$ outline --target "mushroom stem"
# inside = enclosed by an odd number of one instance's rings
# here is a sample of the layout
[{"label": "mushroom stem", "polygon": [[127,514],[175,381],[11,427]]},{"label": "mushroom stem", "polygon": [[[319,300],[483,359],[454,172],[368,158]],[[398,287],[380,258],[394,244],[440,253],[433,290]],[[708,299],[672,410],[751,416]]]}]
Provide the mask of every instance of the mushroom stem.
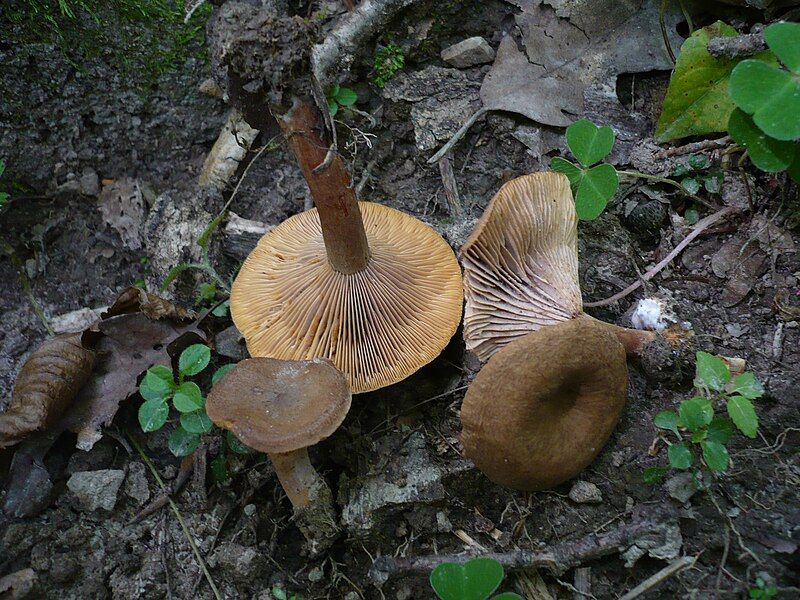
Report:
[{"label": "mushroom stem", "polygon": [[652,342],[657,338],[658,334],[653,331],[627,328],[611,324],[589,317],[592,320],[603,325],[615,334],[629,356],[640,356],[645,346]]},{"label": "mushroom stem", "polygon": [[273,463],[276,474],[286,494],[295,509],[306,509],[312,502],[312,490],[321,485],[327,486],[311,464],[306,447],[298,450],[285,453],[270,453],[269,456]]},{"label": "mushroom stem", "polygon": [[333,269],[344,274],[353,274],[366,268],[370,254],[361,214],[351,180],[341,157],[337,155],[327,168],[315,173],[315,168],[325,160],[328,148],[321,135],[322,127],[319,111],[311,99],[296,100],[291,109],[277,118],[307,182],[318,212],[328,259]]}]

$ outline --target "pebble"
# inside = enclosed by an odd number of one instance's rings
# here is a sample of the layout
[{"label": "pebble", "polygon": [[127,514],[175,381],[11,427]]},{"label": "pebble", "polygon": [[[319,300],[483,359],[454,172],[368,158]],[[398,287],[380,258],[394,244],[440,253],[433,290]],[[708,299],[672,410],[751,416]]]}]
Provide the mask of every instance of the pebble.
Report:
[{"label": "pebble", "polygon": [[493,49],[483,37],[475,36],[464,40],[447,48],[441,52],[441,56],[442,60],[455,67],[460,68],[464,68],[487,63],[494,61],[495,53]]},{"label": "pebble", "polygon": [[569,493],[569,498],[574,502],[580,504],[592,504],[602,502],[603,498],[599,488],[593,483],[581,480],[577,480],[573,485]]},{"label": "pebble", "polygon": [[82,471],[74,473],[67,482],[67,487],[77,498],[83,510],[89,512],[100,509],[111,511],[116,503],[119,490],[125,477],[124,470],[105,469],[94,471]]}]

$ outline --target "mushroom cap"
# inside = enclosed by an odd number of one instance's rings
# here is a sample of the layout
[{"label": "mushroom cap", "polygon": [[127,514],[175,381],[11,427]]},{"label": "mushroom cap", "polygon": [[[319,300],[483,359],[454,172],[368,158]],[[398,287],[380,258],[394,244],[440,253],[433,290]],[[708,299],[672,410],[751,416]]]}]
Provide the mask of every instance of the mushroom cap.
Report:
[{"label": "mushroom cap", "polygon": [[341,425],[351,405],[351,394],[344,376],[330,361],[319,358],[307,361],[288,361],[265,358],[252,358],[241,361],[215,384],[208,396],[206,406],[207,414],[217,425],[233,432],[242,442],[259,451],[271,453],[285,453],[311,446],[327,438]]},{"label": "mushroom cap", "polygon": [[608,327],[587,317],[578,318],[540,329],[510,343],[492,357],[475,378],[464,399],[461,411],[463,427],[462,440],[466,455],[494,482],[523,491],[535,491],[552,487],[574,476],[592,462],[612,433],[626,401],[627,370],[625,349]]},{"label": "mushroom cap", "polygon": [[465,301],[464,336],[466,347],[484,361],[508,343],[542,327],[570,319],[582,313],[582,302],[578,277],[577,218],[568,179],[562,173],[540,172],[519,177],[505,184],[493,198],[460,252],[464,271],[464,289]]},{"label": "mushroom cap", "polygon": [[367,392],[398,382],[433,360],[449,342],[460,323],[462,300],[460,268],[452,250],[444,239],[425,223],[396,210],[376,203],[359,202],[371,254],[370,260],[365,270],[349,275],[336,272],[328,262],[317,210],[313,209],[291,217],[263,237],[244,263],[233,285],[230,308],[234,323],[245,337],[250,355],[294,360],[327,357],[347,378],[353,393]]}]

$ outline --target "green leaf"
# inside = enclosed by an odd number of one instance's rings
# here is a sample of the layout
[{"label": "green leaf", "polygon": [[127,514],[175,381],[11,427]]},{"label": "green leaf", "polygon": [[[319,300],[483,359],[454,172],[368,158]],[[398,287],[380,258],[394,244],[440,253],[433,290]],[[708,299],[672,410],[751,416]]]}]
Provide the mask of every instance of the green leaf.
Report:
[{"label": "green leaf", "polygon": [[662,467],[653,467],[645,469],[643,473],[643,482],[650,485],[657,483],[663,479],[665,475],[669,472],[669,469]]},{"label": "green leaf", "polygon": [[609,126],[598,127],[587,119],[582,119],[571,124],[566,131],[566,139],[568,147],[572,153],[584,167],[590,167],[606,157],[611,151],[614,145],[615,137],[613,130]]},{"label": "green leaf", "polygon": [[169,270],[166,277],[162,283],[160,290],[162,291],[166,290],[168,286],[184,272],[195,267],[188,263],[180,263]]},{"label": "green leaf", "polygon": [[729,465],[729,455],[725,446],[715,441],[703,441],[701,443],[703,458],[708,467],[713,471],[719,472],[723,472],[727,470]]},{"label": "green leaf", "polygon": [[681,184],[686,191],[690,194],[695,194],[699,191],[700,187],[700,183],[697,179],[689,177],[682,180]]},{"label": "green leaf", "polygon": [[169,409],[165,400],[161,399],[155,399],[144,402],[139,408],[138,415],[138,419],[141,427],[144,432],[151,432],[160,429],[166,422],[168,417]]},{"label": "green leaf", "polygon": [[725,362],[717,356],[704,352],[696,352],[696,375],[694,381],[694,385],[698,387],[706,387],[711,390],[720,392],[724,390],[725,385],[729,382],[731,377],[729,368]]},{"label": "green leaf", "polygon": [[221,318],[227,316],[229,312],[230,301],[226,300],[221,303],[212,310],[212,315]]},{"label": "green leaf", "polygon": [[211,353],[209,347],[203,344],[193,344],[185,349],[181,354],[179,360],[179,372],[185,376],[192,376],[201,372],[209,364]]},{"label": "green leaf", "polygon": [[681,402],[679,408],[679,416],[682,423],[690,430],[695,432],[711,423],[714,413],[713,406],[711,400],[704,397],[696,396],[689,400]]},{"label": "green leaf", "polygon": [[193,382],[184,382],[176,391],[173,397],[173,404],[178,411],[182,413],[190,413],[198,410],[204,408],[204,401],[201,390],[197,384]]},{"label": "green leaf", "polygon": [[740,395],[750,400],[754,400],[762,396],[764,392],[764,388],[752,372],[748,371],[734,377],[732,382],[728,387],[728,392]]},{"label": "green leaf", "polygon": [[328,105],[329,111],[332,117],[333,117],[337,114],[339,107],[338,103],[333,99],[328,99]]},{"label": "green leaf", "polygon": [[216,385],[217,382],[227,373],[236,366],[236,363],[229,363],[222,366],[213,373],[212,378],[212,385]]},{"label": "green leaf", "polygon": [[707,429],[706,440],[716,442],[724,445],[728,442],[734,431],[734,426],[731,420],[725,417],[715,416]]},{"label": "green leaf", "polygon": [[504,577],[504,570],[498,561],[487,558],[477,558],[463,564],[449,563],[442,563],[433,570],[430,576],[430,583],[434,590],[441,600],[484,600],[497,589]]},{"label": "green leaf", "polygon": [[688,157],[687,161],[689,165],[692,169],[699,170],[704,169],[708,164],[708,158],[703,154],[693,154]]},{"label": "green leaf", "polygon": [[720,193],[724,179],[724,174],[720,171],[716,171],[711,173],[703,179],[705,189],[710,193],[715,194]]},{"label": "green leaf", "polygon": [[185,430],[182,426],[178,426],[168,437],[168,447],[173,454],[178,457],[186,456],[192,453],[197,447],[199,443],[199,435]]},{"label": "green leaf", "polygon": [[684,218],[687,224],[692,225],[697,223],[699,219],[699,214],[697,210],[693,208],[689,208],[684,213]]},{"label": "green leaf", "polygon": [[560,157],[554,157],[551,161],[551,169],[556,172],[566,175],[572,188],[573,193],[575,193],[584,175],[584,170],[578,167],[571,162]]},{"label": "green leaf", "polygon": [[592,220],[599,216],[605,208],[609,200],[613,197],[619,186],[619,179],[615,168],[609,164],[601,164],[590,169],[586,172],[579,185],[575,200],[577,216],[583,220]]},{"label": "green leaf", "polygon": [[676,164],[671,173],[672,176],[680,176],[688,174],[691,170],[689,166],[684,163],[680,162]]},{"label": "green leaf", "polygon": [[491,600],[525,600],[521,596],[513,592],[506,592],[496,596]]},{"label": "green leaf", "polygon": [[245,455],[254,453],[256,451],[240,441],[231,431],[228,431],[226,435],[226,440],[228,448],[235,453]]},{"label": "green leaf", "polygon": [[224,452],[221,452],[218,456],[211,461],[210,466],[213,480],[218,483],[226,481],[230,478],[230,475],[227,468],[227,458]]},{"label": "green leaf", "polygon": [[668,447],[668,457],[670,465],[675,469],[684,470],[688,469],[693,464],[693,456],[691,451],[687,444],[682,442],[683,443],[673,444]]},{"label": "green leaf", "polygon": [[736,105],[745,112],[752,115],[755,123],[765,134],[778,140],[793,140],[800,137],[800,80],[787,71],[776,66],[756,60],[744,60],[733,69],[730,79],[729,92]]},{"label": "green leaf", "polygon": [[148,369],[139,387],[139,392],[145,400],[165,400],[171,395],[175,388],[172,372],[170,368],[163,365],[156,365]]},{"label": "green leaf", "polygon": [[751,116],[737,108],[731,114],[728,125],[729,132],[734,141],[746,148],[751,161],[759,169],[766,172],[778,172],[786,169],[794,159],[797,145],[793,142],[781,141],[771,138],[755,125]]},{"label": "green leaf", "polygon": [[699,443],[707,438],[707,429],[700,429],[700,430],[693,432],[689,440],[693,443]]},{"label": "green leaf", "polygon": [[208,302],[212,301],[215,299],[217,292],[217,287],[216,283],[201,283],[198,288],[197,303]]},{"label": "green leaf", "polygon": [[679,436],[678,424],[679,420],[677,413],[670,410],[658,412],[654,420],[655,426],[659,428],[672,431]]},{"label": "green leaf", "polygon": [[757,434],[758,424],[758,419],[751,401],[743,396],[737,396],[730,397],[727,403],[727,412],[733,422],[740,431],[746,436],[750,438],[755,438]]},{"label": "green leaf", "polygon": [[788,167],[787,171],[792,180],[799,184],[800,184],[800,149],[796,149],[795,158],[791,165]]},{"label": "green leaf", "polygon": [[736,30],[722,22],[717,22],[694,32],[682,45],[655,130],[659,143],[683,137],[726,131],[728,117],[734,106],[728,94],[728,79],[737,61],[713,58],[707,50],[709,39],[716,37],[732,37],[737,35]]},{"label": "green leaf", "polygon": [[764,37],[767,44],[780,60],[788,69],[796,74],[800,74],[800,23],[788,22],[781,22],[770,25],[764,29]]},{"label": "green leaf", "polygon": [[352,89],[346,88],[340,88],[335,96],[337,103],[341,106],[352,106],[357,101],[358,97],[356,93]]},{"label": "green leaf", "polygon": [[194,433],[199,434],[206,433],[212,429],[213,423],[207,415],[204,410],[199,410],[192,413],[186,413],[181,415],[180,420],[181,426],[190,433]]}]

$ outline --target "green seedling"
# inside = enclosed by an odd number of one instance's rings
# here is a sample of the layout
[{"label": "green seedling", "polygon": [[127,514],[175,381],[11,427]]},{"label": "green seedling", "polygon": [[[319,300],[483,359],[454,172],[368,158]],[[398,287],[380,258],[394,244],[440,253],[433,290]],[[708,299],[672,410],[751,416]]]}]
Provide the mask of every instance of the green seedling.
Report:
[{"label": "green seedling", "polygon": [[[203,344],[195,344],[186,348],[179,357],[177,380],[173,375],[172,367],[165,365],[154,365],[148,369],[139,386],[139,392],[144,400],[138,411],[139,424],[144,432],[152,432],[161,429],[166,423],[169,417],[171,401],[173,407],[179,414],[179,424],[170,435],[168,439],[168,447],[174,455],[180,457],[189,455],[197,448],[201,435],[211,431],[214,425],[205,412],[205,398],[199,385],[187,378],[199,375],[209,364],[211,356],[210,348]],[[235,364],[225,364],[212,375],[212,385],[232,368]],[[228,436],[228,446],[237,453],[242,445],[237,439],[233,445]]]},{"label": "green seedling", "polygon": [[[7,202],[9,197],[9,193],[0,190],[0,210]],[[5,170],[5,165],[4,161],[0,160],[0,176],[1,178]]]},{"label": "green seedling", "polygon": [[[463,564],[451,563],[442,563],[433,570],[430,576],[430,583],[438,597],[442,600],[486,600],[495,592],[504,579],[504,571],[502,565],[496,560],[488,558],[476,558]],[[522,600],[521,596],[515,593],[508,592],[493,597],[493,600]]]},{"label": "green seedling", "polygon": [[272,597],[276,600],[300,600],[299,596],[293,593],[289,594],[283,587],[276,585],[271,589],[271,593]]},{"label": "green seedling", "polygon": [[331,116],[335,116],[338,112],[340,107],[349,107],[354,105],[357,100],[357,95],[352,89],[341,87],[337,84],[332,88],[330,89],[327,95],[327,100],[329,109]]},{"label": "green seedling", "polygon": [[787,170],[793,179],[800,182],[800,95],[800,23],[781,22],[769,26],[763,31],[766,43],[785,68],[778,65],[750,59],[741,61],[732,71],[729,84],[729,94],[736,106],[728,121],[728,131],[735,141],[746,148],[750,159],[756,167],[766,172],[776,172]]},{"label": "green seedling", "polygon": [[615,134],[609,126],[599,127],[587,119],[582,119],[570,125],[566,131],[566,140],[568,148],[578,161],[578,165],[559,157],[552,158],[551,166],[554,171],[565,174],[569,180],[574,195],[577,215],[581,220],[593,220],[600,215],[619,187],[619,179],[616,169],[608,163],[597,164],[611,153],[615,140]]},{"label": "green seedling", "polygon": [[213,307],[211,314],[221,318],[227,316],[229,312],[230,299],[227,299],[222,302],[218,302],[218,295],[221,293],[216,282],[203,282],[198,286],[195,300],[195,304],[199,306]]},{"label": "green seedling", "polygon": [[671,173],[673,177],[680,178],[680,183],[689,193],[696,194],[702,189],[712,194],[717,194],[721,191],[724,174],[719,170],[707,171],[709,164],[708,156],[701,154],[693,154],[677,162]]},{"label": "green seedling", "polygon": [[[756,438],[759,422],[752,402],[763,395],[764,389],[752,372],[745,372],[732,378],[728,365],[721,358],[705,352],[698,352],[696,356],[696,373],[694,384],[698,394],[690,399],[681,402],[678,411],[669,410],[658,413],[653,421],[656,427],[673,434],[674,440],[667,439],[669,464],[672,469],[685,470],[695,468],[695,484],[699,485],[701,471],[704,467],[713,472],[725,472],[729,468],[730,458],[726,445],[736,430],[750,438]],[[670,471],[666,468],[654,467],[644,471],[644,481],[654,483],[660,480]],[[724,407],[727,415],[718,414],[716,409]]]},{"label": "green seedling", "polygon": [[372,81],[377,87],[382,88],[405,66],[405,54],[402,48],[395,44],[391,43],[376,52],[373,64],[373,70],[374,74]]},{"label": "green seedling", "polygon": [[777,596],[778,590],[776,585],[771,583],[769,584],[761,577],[757,577],[755,583],[755,587],[751,588],[749,592],[748,597],[755,600],[768,600],[776,596]]}]

